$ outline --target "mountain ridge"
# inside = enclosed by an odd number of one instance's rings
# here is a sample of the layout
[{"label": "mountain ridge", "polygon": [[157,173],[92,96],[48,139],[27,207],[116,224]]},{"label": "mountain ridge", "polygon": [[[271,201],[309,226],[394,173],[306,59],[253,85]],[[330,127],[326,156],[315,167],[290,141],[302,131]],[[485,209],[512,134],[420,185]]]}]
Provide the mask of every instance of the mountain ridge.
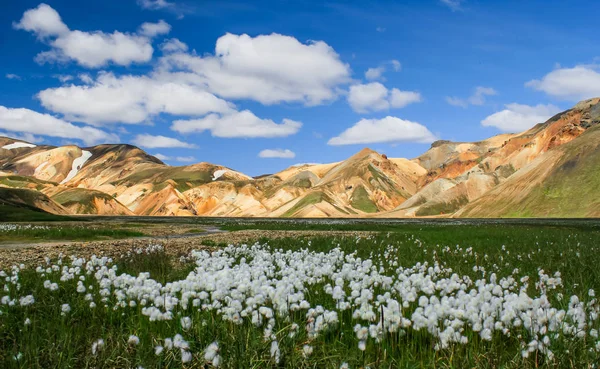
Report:
[{"label": "mountain ridge", "polygon": [[[562,165],[561,157],[570,157],[575,170],[589,187],[597,185],[592,167],[600,166],[594,144],[600,121],[600,97],[583,101],[524,132],[498,135],[476,142],[435,141],[427,151],[413,159],[390,158],[369,148],[364,148],[345,160],[336,163],[294,165],[273,174],[253,177],[222,165],[203,162],[182,166],[170,166],[136,146],[125,144],[106,144],[88,147],[36,145],[7,137],[0,137],[0,187],[6,197],[12,188],[39,192],[47,211],[63,214],[194,216],[328,217],[509,216],[559,216],[563,214],[586,216],[594,211],[578,212],[557,205],[555,213],[537,204],[549,200],[536,192],[537,185],[574,196],[574,191],[562,187],[555,181],[564,174],[556,167]],[[573,156],[569,149],[579,147],[594,147],[592,154]],[[519,211],[481,210],[490,208],[505,209],[500,201]],[[528,199],[529,205],[523,208],[517,199]],[[537,171],[538,175],[534,180],[529,177]],[[583,191],[589,197],[593,192]]]}]

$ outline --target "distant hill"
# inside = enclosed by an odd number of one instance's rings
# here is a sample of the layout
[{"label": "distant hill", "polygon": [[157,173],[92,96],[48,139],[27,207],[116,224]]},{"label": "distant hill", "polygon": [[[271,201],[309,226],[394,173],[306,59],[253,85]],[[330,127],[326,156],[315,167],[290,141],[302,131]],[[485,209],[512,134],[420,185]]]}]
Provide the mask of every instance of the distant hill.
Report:
[{"label": "distant hill", "polygon": [[366,148],[342,162],[326,164],[299,164],[270,175],[253,178],[230,168],[206,162],[174,168],[132,145],[101,145],[89,148],[41,146],[6,137],[0,137],[0,205],[42,210],[47,213],[70,214],[182,216],[338,217],[448,217],[573,217],[600,216],[597,194],[600,189],[600,97],[584,101],[525,132],[499,135],[479,142],[435,141],[428,151],[414,159],[391,158]]}]

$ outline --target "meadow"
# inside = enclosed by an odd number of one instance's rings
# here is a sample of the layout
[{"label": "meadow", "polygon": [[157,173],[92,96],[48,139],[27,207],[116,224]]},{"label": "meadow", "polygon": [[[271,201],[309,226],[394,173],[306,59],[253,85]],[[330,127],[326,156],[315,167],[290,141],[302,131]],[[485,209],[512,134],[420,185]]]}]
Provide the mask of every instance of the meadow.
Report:
[{"label": "meadow", "polygon": [[5,242],[20,242],[51,241],[84,241],[110,239],[118,239],[134,237],[141,237],[145,234],[139,230],[110,226],[96,226],[82,223],[77,225],[69,224],[70,225],[48,224],[40,224],[2,223],[0,226],[0,243]]},{"label": "meadow", "polygon": [[0,271],[0,368],[211,368],[581,368],[597,368],[600,359],[599,320],[600,306],[595,294],[600,292],[600,232],[596,226],[581,226],[584,222],[537,224],[473,224],[414,223],[387,228],[364,238],[351,235],[334,237],[317,231],[305,238],[256,239],[245,244],[204,247],[178,259],[168,258],[162,245],[149,245],[145,249],[128,250],[119,258],[92,257],[85,259],[72,254],[37,265],[17,265]]}]

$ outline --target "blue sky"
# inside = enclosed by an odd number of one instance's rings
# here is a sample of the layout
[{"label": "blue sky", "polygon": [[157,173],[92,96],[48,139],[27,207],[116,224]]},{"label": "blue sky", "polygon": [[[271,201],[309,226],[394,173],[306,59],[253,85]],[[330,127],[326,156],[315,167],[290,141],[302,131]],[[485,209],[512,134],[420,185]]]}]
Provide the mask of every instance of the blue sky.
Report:
[{"label": "blue sky", "polygon": [[147,0],[23,1],[5,3],[0,18],[0,81],[0,132],[45,144],[60,145],[73,143],[84,146],[103,143],[133,143],[175,165],[204,161],[224,165],[251,175],[273,173],[295,163],[339,161],[367,146],[392,157],[415,157],[426,150],[434,139],[474,141],[505,132],[522,131],[585,98],[600,96],[598,33],[595,26],[600,5],[592,1],[477,1],[473,0],[371,1],[192,1]]}]

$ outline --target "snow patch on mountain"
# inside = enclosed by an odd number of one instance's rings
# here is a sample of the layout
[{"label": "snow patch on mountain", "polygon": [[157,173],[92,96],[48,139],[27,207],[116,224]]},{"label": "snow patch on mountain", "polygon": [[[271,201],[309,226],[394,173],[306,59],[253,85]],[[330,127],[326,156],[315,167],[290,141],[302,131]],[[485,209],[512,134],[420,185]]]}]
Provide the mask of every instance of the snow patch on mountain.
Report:
[{"label": "snow patch on mountain", "polygon": [[24,142],[16,142],[4,146],[1,148],[9,150],[21,148],[31,148],[36,147],[36,145]]},{"label": "snow patch on mountain", "polygon": [[221,177],[222,176],[228,171],[226,170],[217,170],[213,173],[213,177],[212,180],[214,181]]},{"label": "snow patch on mountain", "polygon": [[92,155],[92,153],[86,150],[82,151],[82,156],[81,156],[73,161],[71,170],[67,176],[61,183],[62,184],[63,184],[69,181],[74,178],[85,163]]}]

